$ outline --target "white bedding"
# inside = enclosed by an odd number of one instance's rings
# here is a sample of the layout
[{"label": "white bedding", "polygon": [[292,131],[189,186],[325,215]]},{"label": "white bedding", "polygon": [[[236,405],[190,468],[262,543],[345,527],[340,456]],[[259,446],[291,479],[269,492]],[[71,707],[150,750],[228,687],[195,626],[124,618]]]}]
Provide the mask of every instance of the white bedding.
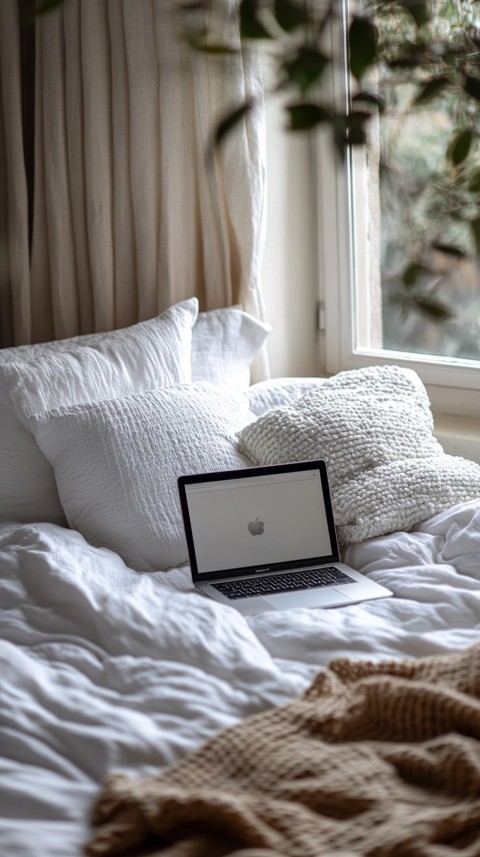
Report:
[{"label": "white bedding", "polygon": [[148,774],[179,759],[217,731],[255,713],[284,703],[304,689],[319,669],[337,655],[372,658],[418,656],[462,648],[479,640],[480,622],[480,500],[460,505],[423,523],[413,532],[380,537],[349,548],[345,560],[394,591],[394,598],[339,609],[267,613],[245,620],[231,608],[216,604],[193,592],[187,568],[142,575],[128,568],[115,553],[89,546],[80,534],[53,524],[0,524],[0,664],[1,699],[0,840],[2,857],[38,857],[77,857],[87,839],[89,810],[105,775],[117,769],[135,775]]},{"label": "white bedding", "polygon": [[[246,620],[232,608],[213,603],[192,589],[188,567],[140,574],[126,565],[118,553],[90,545],[80,533],[53,523],[0,523],[0,857],[79,857],[89,836],[89,813],[106,774],[116,771],[142,776],[173,763],[220,730],[251,715],[285,703],[307,687],[319,669],[338,656],[375,658],[417,656],[447,652],[477,642],[480,629],[480,498],[455,507],[417,526],[415,532],[384,535],[347,548],[345,560],[391,589],[396,597],[338,609],[265,613]],[[321,379],[291,379],[260,383],[249,389],[248,404],[253,419],[278,406],[298,401],[305,391],[323,383]],[[168,460],[175,453],[178,468],[188,466],[178,452],[187,442],[198,457],[198,447],[183,426],[159,432],[167,445],[155,454]],[[218,459],[218,444],[212,443],[212,465],[228,467],[229,456]],[[100,496],[82,498],[86,508],[97,501],[108,518],[108,503]],[[17,437],[14,432],[3,449],[6,462]],[[256,338],[243,362],[248,365]]]}]

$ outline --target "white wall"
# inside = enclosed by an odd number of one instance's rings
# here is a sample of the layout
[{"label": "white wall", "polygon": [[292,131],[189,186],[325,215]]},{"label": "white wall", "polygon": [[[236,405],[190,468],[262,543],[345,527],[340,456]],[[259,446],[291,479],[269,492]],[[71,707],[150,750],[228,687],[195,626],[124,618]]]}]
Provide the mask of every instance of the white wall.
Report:
[{"label": "white wall", "polygon": [[314,182],[309,163],[309,136],[285,131],[286,118],[279,103],[272,98],[266,98],[267,139],[267,230],[262,272],[263,290],[268,322],[274,327],[267,343],[271,376],[317,375],[320,369],[319,352],[319,335],[317,330],[316,231],[314,216]]}]

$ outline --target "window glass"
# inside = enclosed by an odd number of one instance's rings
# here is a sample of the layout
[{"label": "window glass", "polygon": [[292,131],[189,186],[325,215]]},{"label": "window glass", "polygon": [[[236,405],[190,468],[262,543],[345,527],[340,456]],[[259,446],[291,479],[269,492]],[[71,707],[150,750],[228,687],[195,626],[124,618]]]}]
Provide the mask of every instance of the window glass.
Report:
[{"label": "window glass", "polygon": [[[352,147],[342,163],[323,134],[318,134],[316,152],[318,213],[320,301],[325,307],[322,343],[327,373],[375,362],[401,362],[416,369],[427,385],[435,408],[443,412],[478,415],[480,402],[480,278],[477,259],[480,245],[480,190],[475,189],[475,181],[480,175],[480,152],[470,151],[467,170],[454,165],[448,148],[452,133],[466,121],[449,92],[418,109],[403,114],[402,107],[411,97],[411,80],[389,96],[399,108],[371,121],[368,148]],[[337,55],[330,81],[331,97],[339,110],[348,99],[350,83],[347,72],[346,34],[348,25],[347,2],[342,28],[332,29],[332,50]],[[471,191],[478,195],[478,213]],[[477,103],[467,109],[480,110]],[[456,210],[459,216],[446,217]]]},{"label": "window glass", "polygon": [[[386,63],[379,66],[378,87],[385,95],[387,108],[372,136],[373,159],[379,172],[379,212],[375,212],[376,200],[372,198],[370,215],[380,223],[380,257],[383,346],[388,349],[478,361],[480,357],[480,280],[477,256],[479,224],[480,155],[467,137],[478,111],[475,98],[460,98],[442,75],[443,60],[434,76],[428,67],[424,73],[420,69],[391,70]],[[445,39],[453,40],[459,27],[469,22],[473,7],[447,2],[433,4],[435,14],[428,27],[428,37],[438,37],[438,46],[445,45]],[[391,42],[408,39],[419,41],[419,31],[405,13],[394,17],[379,19],[380,33]],[[438,94],[413,107],[427,81],[438,81]],[[452,139],[457,141],[458,152],[452,152]],[[379,143],[379,160],[375,150]]]}]

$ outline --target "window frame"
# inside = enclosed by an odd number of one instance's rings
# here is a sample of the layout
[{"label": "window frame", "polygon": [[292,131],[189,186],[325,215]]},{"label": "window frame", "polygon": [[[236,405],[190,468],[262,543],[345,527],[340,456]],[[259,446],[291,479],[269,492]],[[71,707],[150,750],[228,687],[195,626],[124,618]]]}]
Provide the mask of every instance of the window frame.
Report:
[{"label": "window frame", "polygon": [[[346,153],[343,164],[326,130],[316,135],[312,148],[316,186],[319,300],[322,311],[320,354],[324,371],[328,374],[374,364],[394,364],[409,367],[417,371],[427,387],[434,412],[479,418],[480,413],[480,361],[461,360],[357,346],[359,332],[367,333],[372,312],[370,291],[367,286],[369,275],[367,169],[365,151],[357,147]],[[328,49],[334,58],[324,91],[338,110],[347,106],[348,93],[346,32],[348,19],[348,0],[342,0],[343,19],[332,24],[328,37]]]}]

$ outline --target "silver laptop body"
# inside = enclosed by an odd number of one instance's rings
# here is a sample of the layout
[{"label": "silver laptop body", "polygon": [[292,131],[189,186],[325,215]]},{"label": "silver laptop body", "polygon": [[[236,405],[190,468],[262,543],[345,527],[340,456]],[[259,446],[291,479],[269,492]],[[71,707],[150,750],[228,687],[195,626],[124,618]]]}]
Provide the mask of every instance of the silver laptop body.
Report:
[{"label": "silver laptop body", "polygon": [[245,615],[271,610],[283,610],[299,607],[335,607],[390,596],[391,592],[340,561],[325,461],[316,460],[305,462],[181,476],[178,483],[193,583],[206,596],[233,607]]}]

